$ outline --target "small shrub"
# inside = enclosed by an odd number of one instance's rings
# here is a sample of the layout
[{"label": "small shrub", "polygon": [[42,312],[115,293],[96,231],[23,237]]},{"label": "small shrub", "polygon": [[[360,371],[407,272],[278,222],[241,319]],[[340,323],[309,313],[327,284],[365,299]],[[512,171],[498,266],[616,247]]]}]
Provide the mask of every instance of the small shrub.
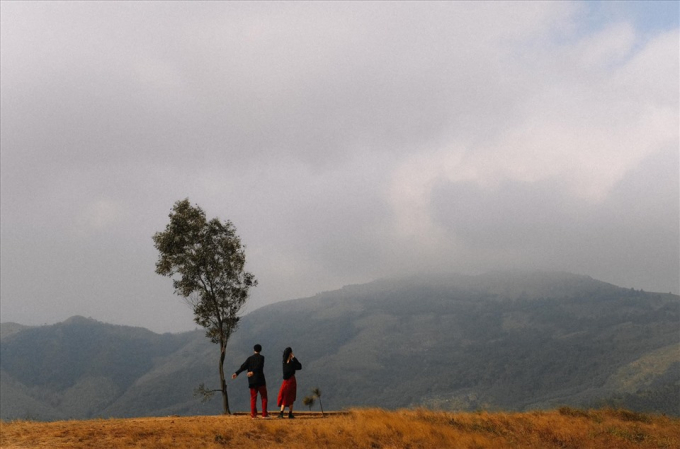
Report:
[{"label": "small shrub", "polygon": [[310,412],[315,403],[315,400],[313,396],[305,396],[303,400],[303,404],[309,407]]},{"label": "small shrub", "polygon": [[578,409],[575,409],[567,406],[563,406],[558,409],[559,414],[564,416],[579,417],[590,418],[590,414],[586,411]]},{"label": "small shrub", "polygon": [[623,421],[636,422],[651,423],[651,417],[642,413],[634,412],[624,409],[607,409],[607,414],[611,416],[619,419]]}]

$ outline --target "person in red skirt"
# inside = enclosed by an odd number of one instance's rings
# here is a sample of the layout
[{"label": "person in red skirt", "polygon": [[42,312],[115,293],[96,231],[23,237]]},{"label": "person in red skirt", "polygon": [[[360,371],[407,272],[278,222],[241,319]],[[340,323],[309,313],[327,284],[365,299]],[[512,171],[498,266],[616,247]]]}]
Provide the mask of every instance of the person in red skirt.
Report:
[{"label": "person in red skirt", "polygon": [[289,408],[288,418],[293,420],[293,405],[296,399],[296,393],[297,387],[295,375],[295,370],[301,370],[302,366],[293,353],[292,348],[288,347],[283,351],[283,382],[280,389],[277,403],[281,408],[278,418],[283,418],[285,406]]}]

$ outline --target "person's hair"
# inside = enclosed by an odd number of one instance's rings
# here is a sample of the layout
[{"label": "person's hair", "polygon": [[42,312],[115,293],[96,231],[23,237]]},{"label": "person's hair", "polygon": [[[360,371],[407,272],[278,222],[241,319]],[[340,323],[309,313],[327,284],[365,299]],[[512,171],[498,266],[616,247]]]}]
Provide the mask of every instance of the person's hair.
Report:
[{"label": "person's hair", "polygon": [[283,363],[287,363],[288,361],[288,359],[291,353],[293,352],[291,347],[287,347],[283,352]]},{"label": "person's hair", "polygon": [[255,344],[257,345],[254,345],[254,351],[259,353],[260,351],[261,353],[262,347],[260,344]]}]

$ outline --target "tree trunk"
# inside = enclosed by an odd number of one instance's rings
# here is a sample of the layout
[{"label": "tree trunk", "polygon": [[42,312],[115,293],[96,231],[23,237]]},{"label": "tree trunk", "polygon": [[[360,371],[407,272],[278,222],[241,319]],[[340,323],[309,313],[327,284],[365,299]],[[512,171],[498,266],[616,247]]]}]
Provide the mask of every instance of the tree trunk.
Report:
[{"label": "tree trunk", "polygon": [[227,386],[225,378],[224,369],[224,364],[226,349],[226,345],[221,343],[221,352],[219,365],[220,383],[221,390],[222,396],[223,408],[223,412],[226,416],[231,414],[228,401]]}]

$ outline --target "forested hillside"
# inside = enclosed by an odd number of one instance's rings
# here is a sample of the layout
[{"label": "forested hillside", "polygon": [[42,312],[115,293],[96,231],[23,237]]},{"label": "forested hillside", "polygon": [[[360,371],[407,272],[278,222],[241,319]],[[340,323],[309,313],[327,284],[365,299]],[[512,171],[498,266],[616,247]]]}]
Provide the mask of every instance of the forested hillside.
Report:
[{"label": "forested hillside", "polygon": [[[304,366],[298,377],[299,399],[313,387],[321,387],[325,407],[335,409],[352,406],[376,406],[390,408],[421,406],[451,410],[552,408],[564,405],[579,406],[617,405],[637,410],[680,414],[680,299],[674,295],[624,289],[586,277],[562,273],[496,273],[479,276],[434,276],[378,281],[264,307],[244,317],[228,348],[226,371],[233,372],[258,343],[263,344],[270,397],[275,398],[280,382],[280,355],[285,346],[292,346]],[[217,383],[217,346],[210,344],[201,331],[159,335],[143,329],[115,326],[76,317],[58,325],[29,328],[12,326],[13,333],[2,331],[1,354],[2,419],[28,417],[43,419],[182,414],[219,414],[219,400],[203,405],[191,392],[202,381],[209,387]],[[243,376],[228,384],[232,410],[247,409],[247,386]]]}]

